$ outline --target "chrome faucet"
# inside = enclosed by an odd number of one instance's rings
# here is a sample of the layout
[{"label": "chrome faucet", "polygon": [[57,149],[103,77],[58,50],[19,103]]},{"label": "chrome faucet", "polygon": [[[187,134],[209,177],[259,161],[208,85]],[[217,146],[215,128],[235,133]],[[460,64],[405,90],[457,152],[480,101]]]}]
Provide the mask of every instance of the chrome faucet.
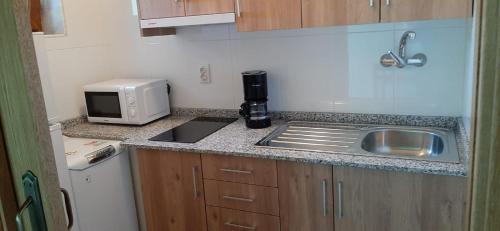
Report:
[{"label": "chrome faucet", "polygon": [[402,68],[408,65],[412,65],[420,67],[426,64],[427,60],[426,55],[419,53],[415,55],[411,58],[406,58],[406,49],[408,40],[414,40],[416,36],[416,33],[412,31],[406,31],[402,36],[400,40],[399,47],[399,51],[397,55],[391,50],[388,51],[388,53],[382,56],[380,62],[383,67],[397,66],[398,68]]},{"label": "chrome faucet", "polygon": [[402,36],[400,40],[399,49],[399,56],[404,59],[406,56],[406,48],[408,40],[409,39],[414,40],[416,36],[416,33],[412,31],[406,31]]}]

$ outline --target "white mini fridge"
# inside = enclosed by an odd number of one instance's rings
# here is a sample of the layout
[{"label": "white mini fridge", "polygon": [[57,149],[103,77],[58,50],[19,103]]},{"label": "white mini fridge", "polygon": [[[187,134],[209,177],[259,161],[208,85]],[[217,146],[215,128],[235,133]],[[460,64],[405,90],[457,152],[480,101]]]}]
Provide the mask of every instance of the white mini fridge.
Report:
[{"label": "white mini fridge", "polygon": [[66,155],[73,191],[75,203],[75,208],[80,231],[138,231],[138,222],[134,197],[130,167],[129,154],[126,150],[120,147],[119,141],[88,139],[64,137],[65,149]]}]

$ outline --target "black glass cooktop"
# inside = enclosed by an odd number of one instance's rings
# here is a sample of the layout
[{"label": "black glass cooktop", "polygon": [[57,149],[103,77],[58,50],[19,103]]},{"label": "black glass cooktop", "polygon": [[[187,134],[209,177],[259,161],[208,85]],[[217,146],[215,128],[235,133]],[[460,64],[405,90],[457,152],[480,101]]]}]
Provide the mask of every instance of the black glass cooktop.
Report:
[{"label": "black glass cooktop", "polygon": [[207,117],[198,117],[194,119],[174,128],[169,130],[149,139],[151,141],[175,142],[184,143],[195,143],[200,140],[224,127],[237,120],[237,118],[229,118]]}]

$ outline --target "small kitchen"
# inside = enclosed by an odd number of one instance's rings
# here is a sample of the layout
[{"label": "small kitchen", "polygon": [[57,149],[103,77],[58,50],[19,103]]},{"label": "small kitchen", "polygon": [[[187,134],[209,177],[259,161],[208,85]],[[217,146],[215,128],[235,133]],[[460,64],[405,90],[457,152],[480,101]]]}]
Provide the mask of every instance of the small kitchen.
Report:
[{"label": "small kitchen", "polygon": [[71,231],[241,231],[246,230],[269,231],[448,231],[469,230],[471,166],[478,65],[478,2],[471,0],[201,0],[133,0],[85,1],[49,0],[41,3],[41,29],[32,33],[60,186],[66,191],[63,198]]}]

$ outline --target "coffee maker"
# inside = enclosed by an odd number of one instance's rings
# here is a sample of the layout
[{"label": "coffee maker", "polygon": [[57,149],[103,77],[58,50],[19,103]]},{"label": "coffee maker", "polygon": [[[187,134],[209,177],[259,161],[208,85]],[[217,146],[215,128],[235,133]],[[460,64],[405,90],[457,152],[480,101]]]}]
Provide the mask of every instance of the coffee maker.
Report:
[{"label": "coffee maker", "polygon": [[267,98],[268,94],[267,89],[267,72],[263,71],[255,70],[257,71],[247,71],[242,73],[244,90],[244,98],[245,102],[241,105],[241,109],[239,111],[240,115],[244,117],[246,122],[246,126],[253,129],[264,128],[271,126],[271,120],[267,110]]}]

